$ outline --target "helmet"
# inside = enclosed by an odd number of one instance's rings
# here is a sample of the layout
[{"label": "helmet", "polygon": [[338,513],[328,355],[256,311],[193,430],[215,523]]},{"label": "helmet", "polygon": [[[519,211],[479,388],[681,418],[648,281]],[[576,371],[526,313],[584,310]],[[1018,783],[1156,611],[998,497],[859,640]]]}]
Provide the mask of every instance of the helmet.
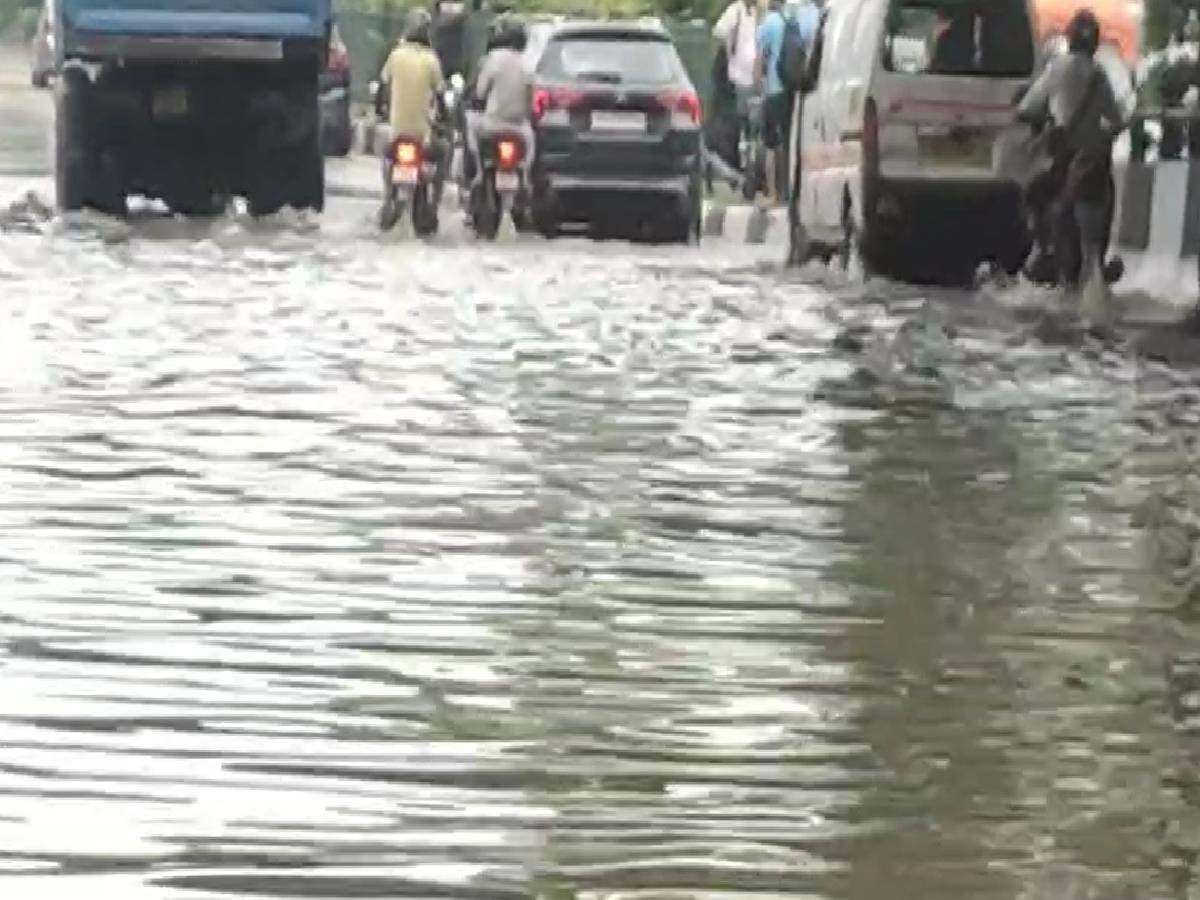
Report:
[{"label": "helmet", "polygon": [[513,50],[520,53],[525,51],[527,44],[527,30],[525,26],[521,21],[514,19],[510,24],[508,31],[508,46]]},{"label": "helmet", "polygon": [[1067,26],[1066,33],[1070,52],[1081,52],[1093,56],[1099,48],[1100,40],[1100,24],[1095,14],[1089,8],[1078,9]]},{"label": "helmet", "polygon": [[431,47],[431,17],[428,11],[418,6],[409,11],[405,19],[404,35],[406,41]]},{"label": "helmet", "polygon": [[523,50],[526,39],[524,26],[516,17],[508,13],[504,13],[497,17],[492,24],[488,40],[488,49],[504,48]]}]

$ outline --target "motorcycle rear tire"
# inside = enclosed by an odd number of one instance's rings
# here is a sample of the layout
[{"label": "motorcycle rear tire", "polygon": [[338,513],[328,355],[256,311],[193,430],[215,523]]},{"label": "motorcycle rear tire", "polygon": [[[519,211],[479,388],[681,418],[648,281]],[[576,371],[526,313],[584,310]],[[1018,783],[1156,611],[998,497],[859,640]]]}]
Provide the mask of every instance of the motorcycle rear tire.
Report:
[{"label": "motorcycle rear tire", "polygon": [[401,217],[402,211],[394,191],[389,191],[385,197],[379,212],[379,226],[381,231],[386,232],[391,231],[396,225]]},{"label": "motorcycle rear tire", "polygon": [[474,218],[474,225],[477,235],[489,241],[494,241],[498,234],[502,215],[500,203],[495,188],[494,182],[490,177],[486,177],[478,195]]},{"label": "motorcycle rear tire", "polygon": [[416,236],[424,238],[436,234],[438,227],[438,210],[432,199],[433,187],[427,184],[421,187],[414,197],[412,213],[413,227]]}]

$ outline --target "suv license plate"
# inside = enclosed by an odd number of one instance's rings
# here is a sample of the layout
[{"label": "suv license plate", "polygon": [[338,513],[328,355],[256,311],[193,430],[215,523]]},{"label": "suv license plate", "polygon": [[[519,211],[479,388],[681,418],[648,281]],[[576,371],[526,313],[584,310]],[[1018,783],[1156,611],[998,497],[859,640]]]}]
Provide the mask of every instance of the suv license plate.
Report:
[{"label": "suv license plate", "polygon": [[519,185],[519,179],[517,173],[513,172],[501,172],[496,174],[496,185],[498,190],[505,191],[514,191],[518,189]]},{"label": "suv license plate", "polygon": [[629,132],[634,131],[644,131],[646,127],[646,117],[644,113],[638,112],[617,112],[593,111],[591,121],[592,129]]}]

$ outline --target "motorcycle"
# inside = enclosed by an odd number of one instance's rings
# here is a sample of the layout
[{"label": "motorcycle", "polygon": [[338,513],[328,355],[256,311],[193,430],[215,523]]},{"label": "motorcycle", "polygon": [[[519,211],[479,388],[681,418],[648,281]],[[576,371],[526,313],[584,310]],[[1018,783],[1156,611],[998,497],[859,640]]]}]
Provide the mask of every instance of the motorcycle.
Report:
[{"label": "motorcycle", "polygon": [[411,216],[414,232],[422,238],[436,233],[438,228],[437,162],[429,156],[427,145],[423,141],[407,136],[401,136],[393,139],[385,156],[385,176],[384,199],[379,215],[380,230],[390,231],[407,212]]},{"label": "motorcycle", "polygon": [[[1120,255],[1108,255],[1109,236],[1115,199],[1115,187],[1110,174],[1106,174],[1093,163],[1086,163],[1081,159],[1062,169],[1046,168],[1030,182],[1025,191],[1029,229],[1032,240],[1030,253],[1024,266],[1024,273],[1031,282],[1047,287],[1060,287],[1070,289],[1106,288],[1123,278],[1125,267]],[[1107,179],[1102,187],[1097,180],[1102,177]],[[1083,190],[1084,182],[1090,183],[1090,188]]]},{"label": "motorcycle", "polygon": [[472,225],[478,235],[488,240],[495,240],[504,216],[510,214],[517,228],[521,230],[527,218],[528,192],[523,165],[528,150],[524,136],[518,133],[501,131],[480,135],[478,140],[481,174],[471,191],[470,206]]}]

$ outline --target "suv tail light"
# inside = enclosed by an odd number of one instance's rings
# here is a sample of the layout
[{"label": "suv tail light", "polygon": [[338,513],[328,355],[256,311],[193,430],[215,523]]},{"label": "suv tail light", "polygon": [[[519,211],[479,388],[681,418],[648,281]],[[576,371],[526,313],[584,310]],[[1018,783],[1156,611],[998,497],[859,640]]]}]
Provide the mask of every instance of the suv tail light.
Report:
[{"label": "suv tail light", "polygon": [[557,110],[566,110],[579,105],[584,100],[585,96],[582,92],[569,88],[550,88],[540,87],[534,90],[532,108],[534,122],[542,121],[551,112]]},{"label": "suv tail light", "polygon": [[702,113],[700,102],[695,92],[689,91],[669,90],[659,95],[658,100],[661,107],[672,115],[673,122],[677,117],[685,124],[696,125],[700,124]]}]

